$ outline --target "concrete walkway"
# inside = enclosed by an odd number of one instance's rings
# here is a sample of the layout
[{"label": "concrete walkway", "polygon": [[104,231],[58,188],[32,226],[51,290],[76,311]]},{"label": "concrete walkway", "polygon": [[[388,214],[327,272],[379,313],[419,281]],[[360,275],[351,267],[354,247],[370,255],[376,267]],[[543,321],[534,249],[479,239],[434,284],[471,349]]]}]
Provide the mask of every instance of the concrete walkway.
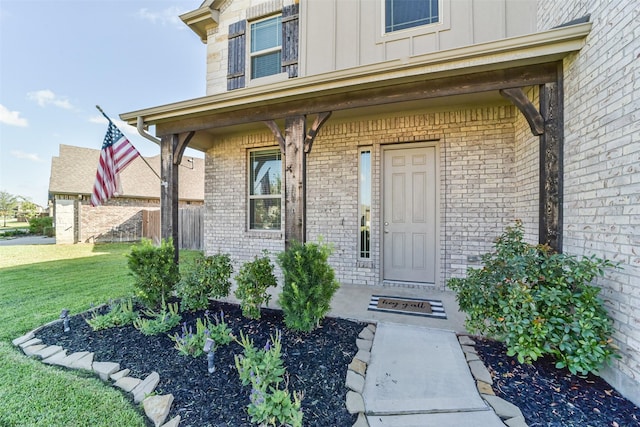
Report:
[{"label": "concrete walkway", "polygon": [[367,419],[370,426],[504,426],[501,420],[480,396],[457,337],[453,332],[439,330],[416,326],[387,323],[378,323],[371,352],[371,361],[367,370],[363,395]]},{"label": "concrete walkway", "polygon": [[[436,290],[427,286],[366,286],[344,285],[335,293],[329,315],[349,319],[372,323],[376,326],[361,394],[364,406],[363,415],[354,426],[385,427],[495,427],[514,426],[523,427],[527,425],[518,408],[492,395],[490,374],[479,359],[468,336],[464,324],[465,314],[460,312],[453,292]],[[378,295],[436,300],[441,301],[445,309],[446,319],[372,311],[368,309],[372,295]]]}]

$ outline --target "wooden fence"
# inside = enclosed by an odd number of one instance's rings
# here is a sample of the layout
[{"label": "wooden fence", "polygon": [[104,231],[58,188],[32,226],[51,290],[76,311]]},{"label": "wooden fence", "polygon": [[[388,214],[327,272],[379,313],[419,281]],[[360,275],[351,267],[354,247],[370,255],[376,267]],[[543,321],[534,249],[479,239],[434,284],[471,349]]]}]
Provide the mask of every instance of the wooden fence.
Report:
[{"label": "wooden fence", "polygon": [[[203,250],[204,216],[204,207],[191,207],[179,209],[178,216],[178,244],[180,249],[186,249]],[[161,229],[160,210],[143,210],[142,229],[142,235],[144,238],[151,239],[155,244],[159,244],[161,240]]]}]

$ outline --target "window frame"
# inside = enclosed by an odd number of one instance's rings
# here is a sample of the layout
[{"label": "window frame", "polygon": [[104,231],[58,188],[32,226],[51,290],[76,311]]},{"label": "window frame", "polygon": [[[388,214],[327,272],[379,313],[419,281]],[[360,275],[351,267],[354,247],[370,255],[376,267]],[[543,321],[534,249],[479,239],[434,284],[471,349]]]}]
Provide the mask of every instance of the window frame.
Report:
[{"label": "window frame", "polygon": [[[247,46],[246,73],[248,82],[258,82],[264,79],[272,79],[276,76],[283,74],[282,67],[282,50],[283,46],[282,33],[282,13],[277,13],[257,19],[248,22],[248,29]],[[279,18],[280,18],[279,29],[280,27],[280,44],[277,46],[264,49],[254,52],[252,50],[253,31],[254,25],[263,22]],[[254,68],[253,65],[253,58],[269,54],[275,52],[280,52],[280,58],[279,71],[275,73],[259,77],[253,77]]]},{"label": "window frame", "polygon": [[[373,146],[363,146],[358,148],[358,229],[357,227],[358,244],[357,249],[359,261],[371,261],[372,257],[371,244],[372,237],[371,228],[372,221],[371,220],[372,198],[373,185],[372,181],[373,177]],[[364,153],[369,153],[368,178],[369,206],[369,220],[368,229],[363,230],[364,226],[360,223],[364,215],[366,220],[366,213],[362,211],[363,203],[363,183],[362,176],[363,170],[362,157]],[[368,231],[368,250],[363,250],[363,231]]]},{"label": "window frame", "polygon": [[376,6],[376,14],[378,25],[378,31],[376,31],[376,42],[377,44],[431,34],[450,29],[450,20],[451,0],[438,0],[438,5],[439,15],[437,23],[426,24],[401,30],[385,33],[386,24],[385,23],[385,9],[386,0],[379,0],[375,2]]},{"label": "window frame", "polygon": [[[247,150],[247,157],[246,180],[247,178],[246,191],[247,200],[246,209],[246,230],[250,232],[265,233],[281,233],[283,229],[283,203],[282,203],[284,194],[283,181],[284,173],[283,156],[279,147],[273,147],[264,147],[254,148]],[[252,176],[253,172],[252,153],[262,152],[266,153],[271,152],[278,152],[280,163],[280,174],[281,180],[280,193],[276,195],[256,195],[252,194],[252,189],[253,181]],[[277,228],[252,228],[252,210],[251,208],[253,200],[265,200],[268,199],[280,199],[280,222]]]}]

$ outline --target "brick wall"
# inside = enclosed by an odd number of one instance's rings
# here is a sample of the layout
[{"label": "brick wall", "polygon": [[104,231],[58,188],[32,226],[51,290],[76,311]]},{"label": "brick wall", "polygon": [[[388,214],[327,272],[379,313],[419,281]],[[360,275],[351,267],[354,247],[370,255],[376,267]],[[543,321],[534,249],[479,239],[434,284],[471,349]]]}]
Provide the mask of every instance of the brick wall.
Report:
[{"label": "brick wall", "polygon": [[540,31],[590,13],[593,26],[585,45],[579,53],[567,57],[564,62],[565,121],[564,182],[564,252],[577,255],[595,255],[608,258],[620,263],[621,270],[607,272],[606,277],[598,282],[603,290],[601,295],[614,321],[616,345],[620,347],[622,359],[614,362],[614,369],[605,369],[602,374],[609,382],[640,405],[640,94],[640,8],[635,0],[606,1],[599,0],[559,2],[551,0],[540,1],[538,16]]},{"label": "brick wall", "polygon": [[[406,115],[369,118],[348,122],[329,120],[319,134],[307,159],[307,238],[314,242],[320,237],[333,244],[335,250],[330,260],[342,284],[380,284],[380,200],[382,147],[386,144],[437,141],[439,149],[440,177],[440,250],[438,287],[442,289],[447,278],[463,275],[470,264],[468,258],[491,250],[494,240],[515,217],[527,218],[536,223],[531,233],[537,236],[537,160],[537,138],[531,137],[528,126],[511,105],[435,113],[429,112]],[[247,149],[259,147],[276,147],[273,135],[265,127],[265,131],[249,135],[222,138],[207,152],[205,181],[205,246],[207,253],[229,252],[237,267],[265,249],[277,254],[284,246],[283,233],[247,232],[246,217]],[[370,147],[372,156],[371,262],[358,261],[358,149],[363,146]],[[522,140],[516,144],[515,134],[522,134]]]}]

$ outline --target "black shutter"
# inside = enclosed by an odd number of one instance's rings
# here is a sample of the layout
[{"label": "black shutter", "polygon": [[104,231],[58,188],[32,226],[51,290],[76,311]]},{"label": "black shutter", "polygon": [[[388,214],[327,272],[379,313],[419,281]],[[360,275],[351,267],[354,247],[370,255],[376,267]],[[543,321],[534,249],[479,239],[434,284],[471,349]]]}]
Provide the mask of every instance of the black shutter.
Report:
[{"label": "black shutter", "polygon": [[292,4],[283,8],[282,13],[282,72],[287,72],[289,78],[298,76],[298,55],[299,33],[299,21],[298,16],[299,8],[299,4]]},{"label": "black shutter", "polygon": [[228,63],[227,90],[231,90],[245,87],[245,67],[246,45],[246,19],[229,25],[228,46]]}]

